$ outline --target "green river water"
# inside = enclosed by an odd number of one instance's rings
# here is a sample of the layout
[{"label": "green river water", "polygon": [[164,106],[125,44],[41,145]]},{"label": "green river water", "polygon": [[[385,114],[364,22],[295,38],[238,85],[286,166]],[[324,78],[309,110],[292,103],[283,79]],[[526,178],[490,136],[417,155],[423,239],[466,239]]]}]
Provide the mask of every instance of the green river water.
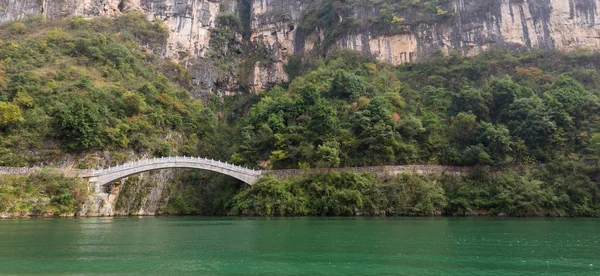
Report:
[{"label": "green river water", "polygon": [[41,219],[0,221],[0,275],[600,275],[600,219],[440,218],[216,218],[194,217],[134,217],[130,218]]}]

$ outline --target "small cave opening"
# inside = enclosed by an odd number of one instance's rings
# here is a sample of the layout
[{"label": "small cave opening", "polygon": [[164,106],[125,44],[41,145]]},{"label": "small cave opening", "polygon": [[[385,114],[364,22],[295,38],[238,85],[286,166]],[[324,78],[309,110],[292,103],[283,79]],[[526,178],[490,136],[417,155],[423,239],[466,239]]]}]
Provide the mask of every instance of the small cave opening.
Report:
[{"label": "small cave opening", "polygon": [[121,0],[118,5],[118,8],[120,12],[124,12],[126,5],[126,1],[128,0]]}]

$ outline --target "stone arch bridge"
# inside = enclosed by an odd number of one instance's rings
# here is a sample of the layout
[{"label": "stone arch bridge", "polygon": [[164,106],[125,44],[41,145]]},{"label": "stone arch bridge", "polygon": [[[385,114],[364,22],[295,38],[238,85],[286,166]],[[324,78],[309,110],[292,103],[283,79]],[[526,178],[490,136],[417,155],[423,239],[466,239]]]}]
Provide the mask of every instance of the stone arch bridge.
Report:
[{"label": "stone arch bridge", "polygon": [[240,180],[249,185],[253,185],[260,177],[262,173],[260,170],[255,170],[242,167],[215,160],[197,157],[187,157],[167,157],[141,160],[98,170],[92,170],[89,176],[89,182],[96,185],[96,192],[99,192],[103,186],[117,180],[140,173],[154,170],[176,168],[186,168],[206,170],[216,172],[230,176]]}]

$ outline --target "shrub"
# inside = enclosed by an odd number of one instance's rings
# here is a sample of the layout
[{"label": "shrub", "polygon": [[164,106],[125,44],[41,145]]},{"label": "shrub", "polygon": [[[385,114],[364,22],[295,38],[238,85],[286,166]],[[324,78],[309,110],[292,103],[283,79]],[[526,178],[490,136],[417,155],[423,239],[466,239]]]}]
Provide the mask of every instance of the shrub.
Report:
[{"label": "shrub", "polygon": [[22,117],[20,108],[16,105],[11,103],[5,102],[0,102],[0,127],[3,128],[16,125],[22,122],[23,121],[23,117]]}]

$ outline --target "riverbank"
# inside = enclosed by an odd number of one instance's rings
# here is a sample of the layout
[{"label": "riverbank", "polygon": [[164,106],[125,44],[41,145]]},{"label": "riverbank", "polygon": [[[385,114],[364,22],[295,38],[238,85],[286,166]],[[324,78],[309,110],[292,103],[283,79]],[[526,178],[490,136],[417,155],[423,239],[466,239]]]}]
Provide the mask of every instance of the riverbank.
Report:
[{"label": "riverbank", "polygon": [[[469,174],[437,173],[407,173],[380,175],[374,173],[330,172],[315,174],[310,173],[284,177],[267,174],[251,188],[227,177],[195,171],[176,171],[172,177],[167,177],[162,173],[138,178],[133,177],[114,187],[100,199],[92,196],[84,179],[70,178],[48,172],[40,172],[25,176],[0,176],[0,218],[126,216],[185,215],[228,216],[453,216],[568,217],[600,217],[600,171],[597,167],[575,162],[554,162],[543,166],[521,167],[501,172],[488,167],[475,167]],[[104,212],[89,212],[91,205],[108,210]]]},{"label": "riverbank", "polygon": [[533,169],[526,167],[504,172],[494,172],[488,167],[479,167],[469,174],[460,176],[448,174],[400,174],[395,177],[383,179],[366,174],[335,173],[303,176],[285,179],[280,179],[273,177],[264,177],[252,187],[244,190],[235,195],[230,202],[230,212],[236,215],[262,216],[458,216],[565,217],[596,217],[600,215],[600,172],[599,168],[573,162],[555,162]]}]

